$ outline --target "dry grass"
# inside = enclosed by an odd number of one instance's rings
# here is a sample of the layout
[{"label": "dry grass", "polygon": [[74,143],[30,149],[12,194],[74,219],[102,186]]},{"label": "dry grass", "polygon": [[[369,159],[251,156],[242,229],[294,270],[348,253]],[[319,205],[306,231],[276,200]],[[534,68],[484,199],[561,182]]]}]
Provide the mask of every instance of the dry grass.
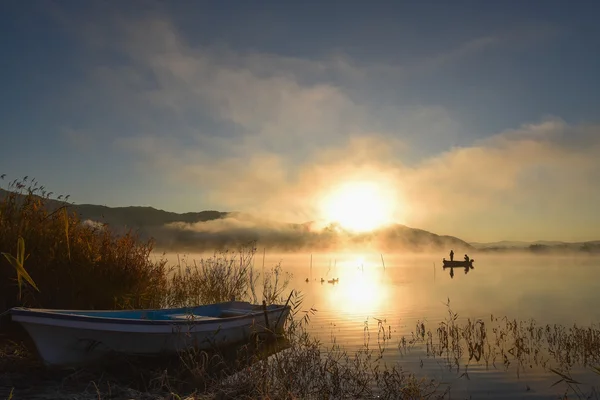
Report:
[{"label": "dry grass", "polygon": [[[106,309],[121,308],[140,308],[157,306],[165,295],[162,288],[166,287],[165,260],[153,262],[149,256],[153,248],[153,241],[141,242],[133,231],[118,236],[108,226],[98,227],[83,223],[76,214],[69,212],[69,204],[51,200],[43,188],[35,182],[12,181],[8,186],[9,194],[0,200],[0,253],[15,254],[20,237],[24,243],[24,267],[38,287],[38,291],[28,284],[19,285],[14,268],[5,257],[0,258],[0,312],[13,306],[22,305],[52,308]],[[18,294],[23,286],[23,296]]]},{"label": "dry grass", "polygon": [[181,369],[164,372],[160,382],[169,393],[185,393],[189,396],[217,398],[254,399],[258,398],[275,399],[331,399],[338,398],[367,399],[376,397],[384,399],[416,399],[443,398],[448,394],[436,381],[418,379],[412,374],[403,370],[400,365],[386,366],[379,362],[383,354],[387,335],[381,335],[381,325],[378,329],[376,343],[371,343],[369,333],[361,351],[350,354],[337,344],[327,347],[308,334],[306,328],[315,309],[303,310],[301,295],[295,292],[291,299],[292,313],[286,325],[285,338],[282,342],[268,342],[252,347],[244,346],[231,358],[221,353],[217,355],[191,351],[181,354]]},{"label": "dry grass", "polygon": [[185,258],[179,261],[177,268],[170,269],[163,305],[167,307],[179,307],[228,301],[232,299],[257,303],[261,300],[265,300],[268,305],[280,300],[281,302],[292,275],[283,271],[280,264],[268,268],[262,273],[258,272],[254,265],[256,250],[255,241],[238,247],[237,252],[225,250],[215,252],[213,256],[189,263]]},{"label": "dry grass", "polygon": [[524,368],[539,366],[547,369],[554,368],[570,369],[575,366],[588,367],[600,365],[600,328],[594,325],[586,327],[577,326],[567,327],[558,324],[538,326],[535,320],[519,321],[515,319],[499,318],[492,315],[487,323],[482,319],[457,322],[459,316],[453,312],[448,305],[448,317],[433,330],[420,321],[417,325],[411,339],[401,341],[401,348],[406,348],[406,345],[425,344],[427,356],[443,359],[448,368],[458,370],[471,362],[483,362],[488,368],[501,366],[505,369],[514,366],[518,372]]},{"label": "dry grass", "polygon": [[555,385],[563,383],[567,386],[567,392],[579,398],[598,398],[600,387],[596,386],[596,382],[579,382],[570,376],[573,370],[588,370],[600,374],[600,327],[595,325],[584,327],[574,325],[570,327],[556,324],[539,326],[534,319],[520,320],[490,316],[488,322],[483,319],[460,321],[458,315],[452,311],[448,300],[448,316],[434,328],[429,327],[423,322],[418,322],[411,338],[401,338],[398,347],[403,354],[413,347],[424,346],[427,357],[441,359],[447,368],[469,379],[468,368],[472,363],[483,364],[487,368],[501,368],[506,371],[515,371],[518,379],[524,371],[538,367],[556,376]]}]

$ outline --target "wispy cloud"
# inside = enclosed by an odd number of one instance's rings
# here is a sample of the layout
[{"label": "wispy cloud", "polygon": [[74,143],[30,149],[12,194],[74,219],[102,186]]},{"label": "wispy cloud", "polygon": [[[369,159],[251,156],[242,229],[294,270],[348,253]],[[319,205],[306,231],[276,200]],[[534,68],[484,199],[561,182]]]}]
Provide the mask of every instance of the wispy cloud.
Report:
[{"label": "wispy cloud", "polygon": [[[484,236],[489,237],[542,238],[565,237],[565,231],[572,232],[572,240],[598,236],[596,210],[600,200],[600,189],[591,183],[600,175],[600,163],[595,155],[600,149],[599,126],[570,126],[559,120],[551,120],[502,133],[464,148],[456,148],[425,161],[408,174],[409,201],[420,202],[419,215],[413,215],[415,223],[430,226],[436,225],[447,231],[461,232],[464,237]],[[587,142],[585,149],[574,144]]]},{"label": "wispy cloud", "polygon": [[[378,179],[393,189],[398,222],[472,239],[485,240],[498,238],[531,239],[563,237],[563,229],[568,228],[574,237],[600,235],[588,219],[600,200],[600,189],[590,183],[599,177],[600,165],[594,154],[600,149],[596,126],[572,126],[554,118],[458,147],[461,125],[442,106],[406,106],[375,101],[349,84],[378,72],[403,75],[408,69],[395,66],[359,65],[340,55],[319,61],[191,44],[167,19],[155,17],[117,23],[119,64],[97,66],[91,78],[133,118],[138,120],[137,130],[112,134],[115,146],[132,154],[149,171],[197,187],[206,193],[211,207],[226,210],[246,210],[270,218],[298,222],[320,219],[320,200],[324,193],[344,179]],[[430,58],[426,65],[433,68],[513,40],[515,35],[476,38],[446,53]],[[419,142],[430,142],[447,149],[443,153],[414,158]]]}]

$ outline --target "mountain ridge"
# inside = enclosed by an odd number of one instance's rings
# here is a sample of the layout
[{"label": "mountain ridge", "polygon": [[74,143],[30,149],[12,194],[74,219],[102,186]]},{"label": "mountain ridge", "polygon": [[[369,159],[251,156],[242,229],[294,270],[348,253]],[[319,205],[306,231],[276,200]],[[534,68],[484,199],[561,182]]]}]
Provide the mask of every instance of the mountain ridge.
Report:
[{"label": "mountain ridge", "polygon": [[294,223],[263,220],[255,215],[245,213],[208,210],[198,212],[178,213],[159,210],[152,207],[114,207],[87,205],[72,205],[82,220],[105,223],[117,228],[127,227],[141,231],[146,236],[155,238],[159,246],[172,250],[183,248],[192,249],[196,247],[209,248],[220,248],[255,240],[282,250],[292,251],[306,248],[326,250],[333,247],[358,246],[376,243],[387,250],[392,250],[396,247],[406,250],[422,251],[426,248],[445,249],[452,246],[462,250],[473,251],[473,247],[466,242],[456,237],[448,235],[438,235],[428,231],[399,224],[395,224],[370,232],[352,233],[333,223],[318,231],[311,229],[311,222]]},{"label": "mountain ridge", "polygon": [[[158,209],[151,206],[124,206],[114,207],[86,203],[76,204],[54,199],[45,199],[47,205],[53,209],[66,205],[78,214],[82,221],[95,224],[106,224],[117,231],[125,231],[131,229],[138,232],[142,238],[154,238],[158,248],[169,250],[195,250],[213,248],[223,248],[253,241],[286,251],[309,250],[326,250],[347,246],[357,247],[375,245],[378,249],[388,251],[448,251],[489,252],[522,251],[544,252],[551,250],[569,250],[600,251],[600,241],[577,242],[547,241],[524,241],[468,242],[451,235],[439,235],[422,229],[409,227],[401,224],[392,224],[370,232],[354,233],[344,229],[339,224],[333,223],[320,230],[312,230],[313,222],[293,223],[266,220],[252,214],[234,211],[229,212],[213,210],[180,213]],[[0,188],[0,199],[6,196],[7,191]]]},{"label": "mountain ridge", "polygon": [[[353,233],[342,228],[339,224],[333,223],[319,230],[313,229],[312,222],[298,223],[290,223],[266,220],[251,214],[240,212],[226,212],[213,210],[179,213],[157,209],[151,206],[131,206],[111,207],[103,205],[67,203],[56,199],[45,199],[47,207],[56,208],[67,205],[70,209],[78,214],[82,222],[98,225],[105,224],[117,231],[125,231],[131,229],[138,232],[142,238],[154,238],[157,248],[168,250],[192,250],[225,248],[253,241],[285,251],[312,250],[328,250],[351,246],[355,248],[373,246],[386,251],[418,251],[441,250],[445,252],[452,248],[456,251],[473,251],[474,247],[459,238],[448,235],[438,235],[428,231],[399,224],[394,224],[371,232]],[[0,198],[6,196],[7,192],[1,189]]]}]

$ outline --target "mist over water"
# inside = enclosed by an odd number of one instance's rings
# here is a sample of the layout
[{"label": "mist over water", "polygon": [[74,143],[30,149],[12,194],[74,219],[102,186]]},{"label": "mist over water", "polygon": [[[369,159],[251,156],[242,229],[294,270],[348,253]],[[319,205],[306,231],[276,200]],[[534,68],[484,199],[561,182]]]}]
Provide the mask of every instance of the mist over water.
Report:
[{"label": "mist over water", "polygon": [[[557,377],[538,365],[519,371],[512,367],[505,370],[501,365],[486,367],[483,362],[469,362],[469,379],[460,376],[465,370],[449,371],[439,359],[428,358],[424,348],[419,345],[407,352],[401,352],[397,346],[402,337],[411,338],[419,320],[434,332],[440,322],[447,318],[449,309],[458,315],[458,322],[481,319],[489,323],[492,318],[527,321],[534,320],[537,325],[591,326],[600,320],[600,282],[597,278],[600,267],[600,256],[570,254],[562,256],[473,254],[474,269],[454,268],[452,278],[449,269],[442,268],[442,254],[417,254],[409,255],[356,252],[276,254],[266,251],[264,255],[264,268],[269,269],[280,262],[284,272],[291,274],[289,290],[296,289],[304,295],[303,310],[317,309],[310,321],[309,332],[320,339],[325,347],[337,344],[350,353],[360,350],[368,339],[376,343],[379,322],[392,339],[386,341],[383,362],[399,362],[402,367],[424,377],[452,383],[452,394],[488,398],[540,396],[554,398],[565,390],[559,386],[551,387]],[[179,263],[190,265],[213,253],[179,255]],[[263,250],[259,247],[255,256],[255,268],[260,272],[263,267]],[[166,256],[174,265],[178,262],[177,254],[171,253]],[[327,281],[334,278],[340,279],[334,284]],[[462,259],[462,254],[456,254],[455,259]]]}]

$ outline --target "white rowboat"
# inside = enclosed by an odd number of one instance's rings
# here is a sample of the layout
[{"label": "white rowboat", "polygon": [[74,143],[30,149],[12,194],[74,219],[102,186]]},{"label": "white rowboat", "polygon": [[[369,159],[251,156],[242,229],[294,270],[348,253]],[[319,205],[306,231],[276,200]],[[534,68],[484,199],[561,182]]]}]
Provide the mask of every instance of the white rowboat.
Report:
[{"label": "white rowboat", "polygon": [[195,307],[185,308],[107,311],[36,309],[17,307],[10,310],[12,320],[21,324],[31,337],[43,362],[49,366],[73,366],[95,361],[111,353],[119,353],[133,355],[164,355],[173,354],[191,347],[202,349],[209,349],[215,346],[227,346],[248,341],[252,334],[264,332],[281,332],[291,309],[286,305],[271,305],[266,307],[245,302],[232,301]]}]

